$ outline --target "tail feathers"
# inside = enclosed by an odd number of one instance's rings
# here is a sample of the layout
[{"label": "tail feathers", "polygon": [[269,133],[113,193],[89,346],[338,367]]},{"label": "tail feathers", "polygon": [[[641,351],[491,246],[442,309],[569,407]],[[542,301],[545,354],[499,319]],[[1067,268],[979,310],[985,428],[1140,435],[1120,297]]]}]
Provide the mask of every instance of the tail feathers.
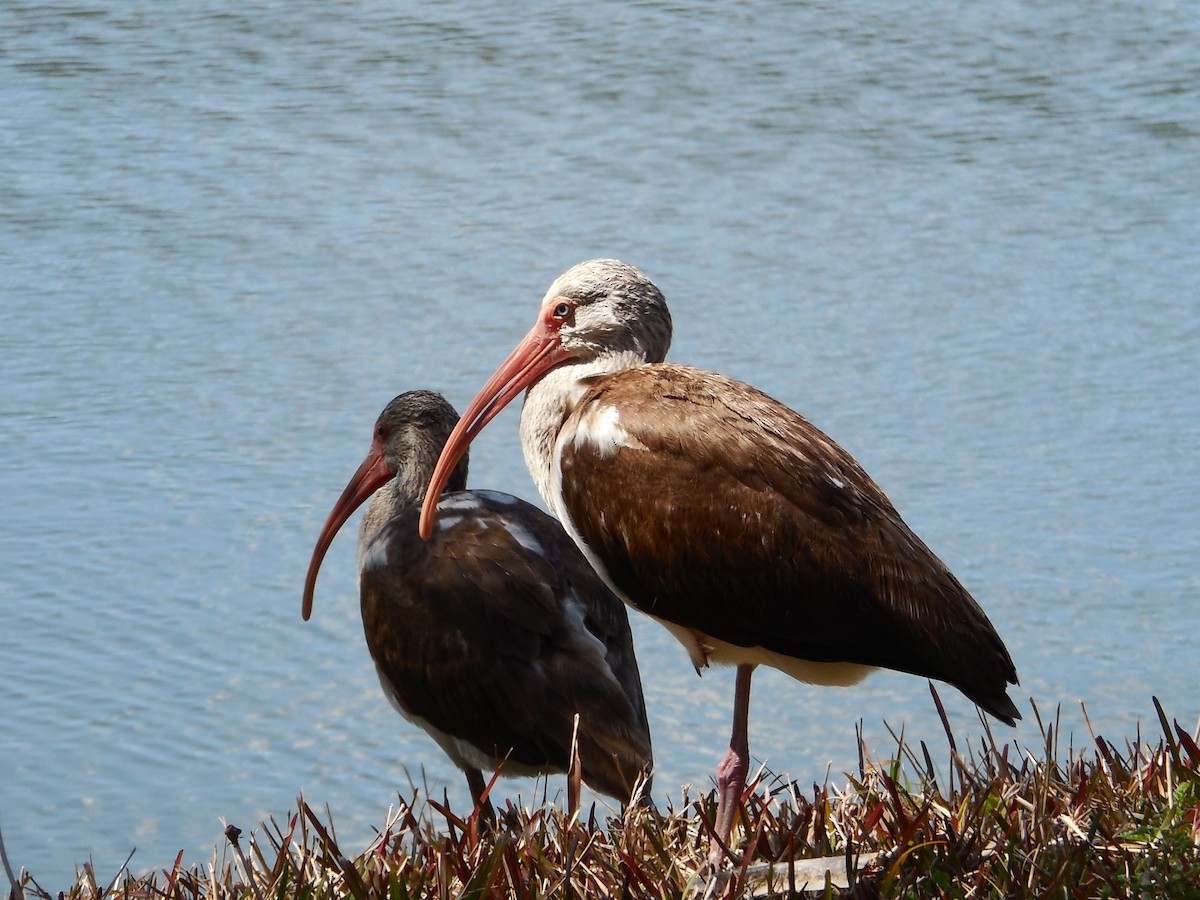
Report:
[{"label": "tail feathers", "polygon": [[645,779],[644,792],[649,794],[653,762],[648,735],[632,731],[621,735],[618,730],[580,733],[579,750],[583,767],[583,780],[592,788],[627,803],[640,779]]},{"label": "tail feathers", "polygon": [[1021,714],[1006,692],[984,694],[964,691],[967,697],[973,701],[977,706],[994,717],[1008,725],[1015,726],[1016,722],[1022,718]]}]

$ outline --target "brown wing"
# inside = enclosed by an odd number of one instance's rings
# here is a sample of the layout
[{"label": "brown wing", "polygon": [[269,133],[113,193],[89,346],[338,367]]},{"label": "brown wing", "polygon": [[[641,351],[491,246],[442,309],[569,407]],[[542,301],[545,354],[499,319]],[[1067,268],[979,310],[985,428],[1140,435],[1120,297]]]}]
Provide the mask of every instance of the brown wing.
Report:
[{"label": "brown wing", "polygon": [[[988,711],[1009,723],[1020,716],[1005,690],[1017,677],[1007,650],[980,607],[940,560],[910,531],[883,493],[848,453],[798,414],[746,384],[679,366],[657,365],[599,377],[569,419],[561,458],[564,506],[583,540],[604,562],[614,584],[645,612],[740,646],[759,646],[800,659],[881,666],[950,682]],[[603,421],[613,425],[612,406],[628,439],[607,442],[590,439]]]},{"label": "brown wing", "polygon": [[361,607],[368,646],[378,668],[404,709],[497,760],[511,752],[512,761],[531,768],[567,769],[574,714],[580,714],[580,752],[584,780],[600,791],[627,798],[637,775],[651,764],[649,729],[625,607],[595,575],[556,521],[517,498],[485,491],[446,495],[439,506],[439,526],[428,543],[417,535],[418,510],[391,519],[367,548],[361,579]]}]

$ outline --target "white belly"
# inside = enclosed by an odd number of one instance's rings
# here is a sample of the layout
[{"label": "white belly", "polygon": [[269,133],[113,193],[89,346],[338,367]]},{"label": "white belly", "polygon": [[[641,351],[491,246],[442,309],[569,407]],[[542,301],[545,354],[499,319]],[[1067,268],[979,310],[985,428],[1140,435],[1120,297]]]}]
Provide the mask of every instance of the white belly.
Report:
[{"label": "white belly", "polygon": [[807,683],[836,686],[855,685],[873,671],[876,667],[846,662],[818,662],[799,659],[757,646],[745,647],[729,643],[684,626],[651,616],[668,630],[684,645],[697,672],[711,664],[726,665],[764,665],[779,670],[796,679]]}]

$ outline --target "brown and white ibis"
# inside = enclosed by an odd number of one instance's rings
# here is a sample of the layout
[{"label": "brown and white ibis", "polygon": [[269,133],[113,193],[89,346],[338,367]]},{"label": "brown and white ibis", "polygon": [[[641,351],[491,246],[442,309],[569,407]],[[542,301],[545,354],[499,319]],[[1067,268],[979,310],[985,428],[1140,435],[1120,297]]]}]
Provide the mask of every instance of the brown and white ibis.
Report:
[{"label": "brown and white ibis", "polygon": [[425,499],[420,532],[428,536],[436,515],[434,499],[471,441],[505,404],[528,388],[519,426],[526,463],[544,500],[608,584],[630,605],[658,620],[684,644],[697,671],[713,662],[737,666],[733,727],[729,751],[718,769],[717,835],[727,843],[748,770],[747,720],[751,674],[756,665],[769,665],[805,682],[848,686],[879,666],[948,682],[993,716],[1011,725],[1021,716],[1006,692],[1017,676],[1008,651],[982,609],[938,557],[910,530],[879,487],[847,452],[798,413],[754,388],[724,376],[664,362],[673,329],[664,296],[640,270],[619,261],[603,259],[580,263],[555,280],[542,301],[536,324],[477,395],[445,446]]},{"label": "brown and white ibis", "polygon": [[502,767],[503,774],[530,775],[569,770],[575,715],[579,716],[577,748],[584,783],[628,803],[639,777],[649,777],[652,761],[650,733],[626,608],[601,581],[556,520],[529,504],[505,493],[466,490],[467,458],[460,453],[438,507],[441,519],[428,542],[418,537],[419,506],[439,455],[459,416],[438,393],[414,390],[394,398],[378,417],[369,453],[334,506],[317,541],[306,578],[302,616],[309,619],[319,567],[339,528],[367,498],[373,497],[360,525],[358,547],[361,611],[366,641],[385,695],[402,715],[425,730],[466,774],[474,802],[490,814],[482,772]]}]

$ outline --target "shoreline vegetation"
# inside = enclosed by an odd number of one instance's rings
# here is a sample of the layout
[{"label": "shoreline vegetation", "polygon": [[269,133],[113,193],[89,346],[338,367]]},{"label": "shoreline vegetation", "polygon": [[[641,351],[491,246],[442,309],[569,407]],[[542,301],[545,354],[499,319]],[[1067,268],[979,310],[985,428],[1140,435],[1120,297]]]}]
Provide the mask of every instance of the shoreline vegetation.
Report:
[{"label": "shoreline vegetation", "polygon": [[936,750],[892,732],[895,744],[881,755],[859,742],[859,764],[842,785],[788,782],[762,767],[749,784],[734,829],[734,850],[715,874],[705,868],[716,805],[714,791],[657,809],[633,805],[620,816],[604,816],[594,805],[571,819],[554,803],[535,807],[500,806],[496,826],[413,789],[364,850],[339,846],[331,810],[315,811],[301,798],[283,820],[272,818],[247,834],[230,824],[227,844],[206,863],[185,863],[182,852],[142,875],[97,872],[89,862],[78,868],[73,887],[51,893],[29,873],[10,874],[10,898],[244,898],[250,900],[301,898],[654,898],[795,896],[904,897],[1200,897],[1200,723],[1188,731],[1153,699],[1159,734],[1115,743],[1090,731],[1081,745],[1072,734],[1063,748],[1058,714],[1049,720],[1031,703],[1042,745],[998,744],[985,720],[977,746],[959,743],[942,712],[947,746]]}]

